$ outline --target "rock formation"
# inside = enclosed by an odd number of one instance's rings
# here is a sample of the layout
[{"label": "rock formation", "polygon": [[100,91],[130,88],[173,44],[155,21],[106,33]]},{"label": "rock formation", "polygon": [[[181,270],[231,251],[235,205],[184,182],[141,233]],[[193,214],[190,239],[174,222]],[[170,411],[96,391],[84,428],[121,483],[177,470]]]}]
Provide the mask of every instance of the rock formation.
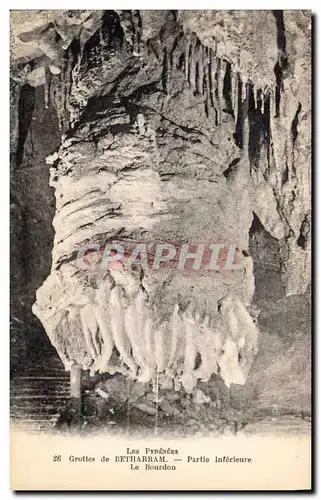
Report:
[{"label": "rock formation", "polygon": [[[51,273],[39,289],[33,312],[39,317],[67,370],[75,363],[92,372],[121,372],[144,383],[164,375],[175,386],[191,392],[199,380],[206,380],[218,372],[228,386],[245,382],[258,347],[258,334],[252,302],[255,287],[252,258],[249,254],[249,233],[254,216],[278,243],[282,279],[286,295],[305,293],[310,281],[311,224],[310,207],[310,180],[311,104],[310,100],[311,14],[307,11],[110,11],[38,11],[32,14],[12,12],[12,100],[17,100],[26,86],[43,87],[45,106],[54,106],[57,112],[61,134],[60,146],[47,159],[50,169],[50,185],[55,189],[56,211],[53,222],[55,231]],[[80,251],[91,246],[93,259],[98,258],[108,245],[116,243],[129,247],[138,243],[148,248],[158,243],[170,243],[177,248],[183,245],[218,244],[236,248],[237,271],[184,269],[180,272],[166,266],[154,271],[142,266],[80,269],[77,260]],[[21,161],[23,132],[16,114],[12,117],[11,142],[15,166]]]}]

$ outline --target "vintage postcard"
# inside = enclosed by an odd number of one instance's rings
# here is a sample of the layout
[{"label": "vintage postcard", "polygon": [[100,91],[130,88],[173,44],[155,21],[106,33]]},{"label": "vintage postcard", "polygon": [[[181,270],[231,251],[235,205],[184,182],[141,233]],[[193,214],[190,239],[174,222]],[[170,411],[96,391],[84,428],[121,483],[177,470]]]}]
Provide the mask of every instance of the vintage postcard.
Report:
[{"label": "vintage postcard", "polygon": [[11,290],[11,488],[15,490],[311,490],[311,10],[14,10],[10,12]]}]

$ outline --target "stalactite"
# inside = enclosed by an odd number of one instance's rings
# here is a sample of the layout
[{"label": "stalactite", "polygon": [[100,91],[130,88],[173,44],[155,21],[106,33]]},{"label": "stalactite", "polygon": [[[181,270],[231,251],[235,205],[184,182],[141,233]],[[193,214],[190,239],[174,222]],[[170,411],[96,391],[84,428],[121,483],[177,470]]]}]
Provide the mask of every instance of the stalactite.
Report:
[{"label": "stalactite", "polygon": [[[290,129],[287,134],[286,143],[286,163],[288,168],[289,176],[289,181],[291,184],[291,182],[293,178],[293,141],[292,130]],[[295,174],[294,172],[294,176],[295,178]]]},{"label": "stalactite", "polygon": [[235,88],[235,94],[234,103],[235,101],[234,110],[234,114],[235,124],[236,126],[238,121],[239,105],[239,76],[237,72],[235,76],[236,81]]},{"label": "stalactite", "polygon": [[165,353],[164,338],[166,330],[166,327],[164,323],[157,328],[156,327],[155,336],[155,357],[157,369],[157,372],[160,373],[165,369],[166,360]]},{"label": "stalactite", "polygon": [[253,93],[254,101],[255,109],[257,109],[257,88],[255,82],[253,85]]},{"label": "stalactite", "polygon": [[150,368],[149,358],[149,354],[152,349],[152,346],[145,342],[145,338],[144,334],[145,328],[145,324],[148,317],[145,307],[146,302],[147,298],[145,293],[141,290],[139,290],[138,294],[135,301],[136,317],[137,331],[143,350],[143,354],[146,366],[146,367]]},{"label": "stalactite", "polygon": [[223,92],[224,86],[224,81],[227,65],[226,61],[225,61],[221,59],[219,61],[218,82],[218,106],[219,104],[218,113],[218,123],[220,124],[222,121],[222,113],[224,106],[224,96]]},{"label": "stalactite", "polygon": [[148,363],[151,369],[153,370],[156,368],[156,364],[153,346],[153,337],[152,322],[150,318],[146,318],[143,331],[143,336],[145,347]]},{"label": "stalactite", "polygon": [[193,373],[195,366],[198,351],[194,342],[194,336],[193,325],[189,314],[188,317],[184,316],[185,333],[186,331],[185,338],[186,338],[185,345],[184,368],[183,373],[181,379],[183,386],[187,392],[192,392],[198,380],[195,378]]},{"label": "stalactite", "polygon": [[168,94],[169,73],[169,59],[167,49],[168,48],[164,47],[163,52],[163,62],[162,79],[162,83],[163,89],[166,94]]},{"label": "stalactite", "polygon": [[101,26],[100,29],[98,31],[99,37],[99,41],[100,47],[102,47],[104,42],[103,29]]},{"label": "stalactite", "polygon": [[96,353],[96,357],[100,356],[101,350],[101,340],[99,343],[98,339],[99,331],[97,322],[96,318],[95,309],[92,304],[88,304],[85,306],[86,310],[87,322],[89,330],[91,334],[92,340]]},{"label": "stalactite", "polygon": [[[208,379],[212,374],[218,372],[217,366],[226,363],[225,372],[220,373],[226,383],[244,383],[251,363],[255,354],[252,348],[256,348],[257,330],[243,303],[236,296],[226,296],[221,299],[219,313],[211,320],[209,316],[202,320],[201,313],[190,307],[182,313],[177,303],[169,320],[157,319],[157,310],[151,311],[147,294],[135,280],[120,272],[112,271],[100,284],[98,290],[89,289],[87,302],[80,298],[87,286],[80,277],[79,290],[73,282],[65,291],[69,296],[63,293],[63,302],[59,303],[60,287],[64,287],[72,270],[66,271],[66,281],[58,271],[48,290],[49,304],[34,305],[33,311],[38,315],[46,314],[47,318],[44,322],[47,332],[69,370],[70,360],[79,363],[93,375],[98,371],[112,373],[119,372],[140,382],[155,381],[155,374],[171,385],[181,382],[186,392],[191,392],[197,384],[199,378]],[[228,354],[223,344],[230,341],[235,344],[233,353]],[[61,312],[62,303],[66,301],[68,307]],[[244,376],[244,381],[234,374],[241,372]],[[110,361],[115,356],[119,358],[119,363]],[[244,352],[247,357],[244,365]],[[66,314],[70,321],[66,323]],[[242,349],[242,358],[238,357]],[[53,307],[57,311],[52,313]]]},{"label": "stalactite", "polygon": [[244,385],[245,381],[245,377],[237,362],[238,356],[238,349],[236,344],[232,339],[227,339],[224,345],[224,354],[220,359],[218,363],[223,377],[226,385],[229,388],[232,383]]},{"label": "stalactite", "polygon": [[84,52],[85,44],[80,44],[79,54],[78,59],[78,66],[79,64],[78,68],[80,66],[83,58]]},{"label": "stalactite", "polygon": [[95,360],[96,356],[96,352],[95,347],[93,343],[92,337],[89,326],[88,325],[88,319],[90,322],[90,318],[88,316],[88,310],[87,312],[86,306],[85,306],[81,308],[80,313],[80,317],[84,336],[88,350],[88,352],[93,360]]},{"label": "stalactite", "polygon": [[210,110],[212,107],[211,84],[210,66],[209,55],[209,49],[208,51],[207,58],[207,62],[205,70],[205,78],[206,98],[206,113],[208,117],[210,113]]},{"label": "stalactite", "polygon": [[132,12],[129,10],[122,10],[119,15],[120,23],[124,33],[124,37],[126,41],[133,51],[134,47],[134,26],[132,18]]},{"label": "stalactite", "polygon": [[51,73],[47,66],[45,69],[45,76],[44,95],[44,100],[45,108],[48,109],[50,104],[50,100],[51,88],[50,90],[51,84]]},{"label": "stalactite", "polygon": [[188,82],[189,80],[189,69],[190,55],[191,41],[192,37],[189,35],[187,35],[186,40],[184,56],[185,64],[185,78]]},{"label": "stalactite", "polygon": [[234,114],[235,106],[235,99],[237,80],[237,74],[238,73],[234,72],[233,68],[231,68],[231,100],[232,110]]},{"label": "stalactite", "polygon": [[206,91],[207,86],[206,85],[206,80],[208,77],[208,70],[210,62],[209,48],[208,47],[204,47],[203,54],[203,64],[204,78],[204,82],[203,93],[205,89]]},{"label": "stalactite", "polygon": [[261,92],[261,113],[264,114],[264,108],[265,102],[264,89],[262,89]]},{"label": "stalactite", "polygon": [[145,363],[145,359],[143,353],[143,347],[140,340],[140,332],[138,332],[137,316],[136,311],[134,304],[130,304],[124,312],[125,323],[125,327],[126,333],[129,339],[132,349],[132,353],[134,360],[139,367],[144,367]]},{"label": "stalactite", "polygon": [[65,121],[65,99],[66,77],[66,61],[64,58],[64,63],[62,67],[62,70],[59,76],[58,83],[57,93],[59,109],[61,118],[61,129],[65,128],[64,127]]},{"label": "stalactite", "polygon": [[104,60],[104,55],[105,57],[106,50],[108,47],[108,38],[102,26],[101,31],[101,48],[102,60]]},{"label": "stalactite", "polygon": [[172,60],[169,53],[167,53],[167,78],[168,82],[167,83],[169,82],[170,77],[170,73],[173,67],[172,62]]},{"label": "stalactite", "polygon": [[58,75],[53,79],[54,93],[54,102],[53,100],[56,109],[58,120],[58,125],[60,130],[64,129],[63,128],[63,115],[61,97],[61,88],[59,75]]},{"label": "stalactite", "polygon": [[248,114],[249,102],[249,87],[250,87],[249,83],[243,83],[242,86],[242,94],[243,92],[243,84],[244,86],[244,99],[242,99],[242,128],[243,126],[242,135],[243,150],[242,154],[243,156],[247,161],[249,158],[249,118]]},{"label": "stalactite", "polygon": [[110,303],[112,312],[110,321],[111,327],[113,334],[113,339],[116,347],[120,355],[120,359],[125,363],[126,363],[130,370],[133,375],[137,373],[137,366],[129,353],[129,347],[127,341],[127,337],[125,331],[124,316],[120,296],[119,289],[117,285],[110,291]]},{"label": "stalactite", "polygon": [[72,81],[75,81],[77,77],[78,73],[82,63],[84,52],[84,50],[85,44],[80,42],[79,48],[79,52],[76,58],[74,66],[72,70],[72,74],[71,75]]},{"label": "stalactite", "polygon": [[246,100],[247,92],[247,83],[246,79],[242,78],[242,102]]},{"label": "stalactite", "polygon": [[132,12],[133,37],[133,55],[136,56],[140,56],[141,54],[141,37],[142,33],[141,20],[140,15],[138,10],[136,10]]},{"label": "stalactite", "polygon": [[220,70],[221,84],[223,89],[222,110],[224,106],[225,107],[224,88],[224,84],[227,72],[228,65],[227,61],[223,60],[221,60]]},{"label": "stalactite", "polygon": [[67,86],[66,77],[66,64],[65,64],[62,72],[61,73],[59,89],[60,97],[60,102],[62,121],[62,128],[64,127],[65,123],[66,102],[65,101],[65,91]]},{"label": "stalactite", "polygon": [[180,330],[180,319],[178,314],[179,308],[177,304],[174,307],[174,309],[170,323],[170,329],[172,333],[169,360],[168,366],[170,366],[174,363],[176,359],[177,349],[177,345],[179,340],[180,334],[179,336]]},{"label": "stalactite", "polygon": [[210,77],[211,97],[213,106],[215,110],[216,116],[216,125],[218,125],[218,115],[219,105],[216,92],[217,86],[217,77],[216,79],[217,71],[217,59],[213,50],[210,50]]},{"label": "stalactite", "polygon": [[102,33],[102,27],[100,27],[98,31],[99,43],[97,46],[96,51],[97,49],[97,61],[99,65],[101,65],[103,64],[103,60],[102,43],[103,38]]},{"label": "stalactite", "polygon": [[277,88],[273,87],[270,92],[270,103],[269,101],[270,107],[270,117],[271,119],[275,118],[277,114],[276,97],[276,89]]},{"label": "stalactite", "polygon": [[73,58],[71,50],[68,50],[67,55],[67,63],[65,81],[66,79],[65,86],[64,103],[64,107],[67,123],[69,120],[69,107],[68,105],[72,87],[72,68]]},{"label": "stalactite", "polygon": [[112,354],[114,343],[113,344],[112,333],[110,328],[109,319],[110,313],[106,310],[106,306],[103,302],[99,304],[101,305],[96,306],[96,318],[100,333],[101,333],[103,346],[100,367],[99,366],[100,371],[104,370],[104,369],[108,364],[110,360]]},{"label": "stalactite", "polygon": [[55,89],[54,78],[51,78],[49,92],[49,102],[55,105]]},{"label": "stalactite", "polygon": [[203,94],[204,76],[203,57],[204,56],[202,43],[201,45],[200,43],[198,55],[197,72],[197,92],[201,95]]},{"label": "stalactite", "polygon": [[190,56],[189,67],[189,84],[193,92],[195,92],[196,88],[196,59],[197,55],[196,52],[197,42],[197,38],[195,34],[193,32],[191,42]]},{"label": "stalactite", "polygon": [[177,60],[176,49],[179,42],[179,39],[180,35],[178,35],[175,39],[173,43],[173,45],[170,51],[169,60],[169,62],[170,68],[175,70],[177,67]]}]

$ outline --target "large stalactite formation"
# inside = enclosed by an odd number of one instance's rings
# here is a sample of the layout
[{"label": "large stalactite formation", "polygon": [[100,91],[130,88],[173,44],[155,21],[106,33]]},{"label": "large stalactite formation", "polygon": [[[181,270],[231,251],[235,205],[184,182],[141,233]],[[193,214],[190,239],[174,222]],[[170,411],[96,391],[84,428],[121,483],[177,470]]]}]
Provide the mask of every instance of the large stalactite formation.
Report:
[{"label": "large stalactite formation", "polygon": [[[55,106],[61,132],[61,145],[47,160],[50,165],[50,183],[55,189],[56,211],[53,223],[55,231],[51,273],[39,290],[33,310],[43,324],[67,369],[76,363],[93,372],[125,373],[128,377],[146,382],[162,377],[191,393],[199,379],[206,380],[217,372],[227,384],[244,384],[257,350],[258,332],[251,306],[254,290],[253,262],[249,254],[249,233],[254,215],[270,235],[278,241],[283,284],[287,295],[305,293],[310,280],[311,223],[310,212],[310,132],[311,118],[310,87],[310,11],[38,11],[30,16],[12,12],[12,99],[23,103],[23,95],[35,87],[44,86],[45,106]],[[114,269],[99,276],[87,274],[75,265],[76,253],[87,244],[95,243],[101,248],[112,241],[150,243],[166,241],[178,245],[188,242],[236,244],[241,269],[229,273],[173,272],[165,268],[156,272]],[[12,116],[12,148],[16,167],[21,161],[26,131],[19,123],[19,116]]]}]

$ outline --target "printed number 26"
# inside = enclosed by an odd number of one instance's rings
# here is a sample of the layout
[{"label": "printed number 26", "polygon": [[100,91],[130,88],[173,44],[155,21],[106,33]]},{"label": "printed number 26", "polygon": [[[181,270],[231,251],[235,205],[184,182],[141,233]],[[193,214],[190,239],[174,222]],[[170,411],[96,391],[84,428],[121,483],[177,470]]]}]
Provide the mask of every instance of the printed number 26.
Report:
[{"label": "printed number 26", "polygon": [[61,455],[54,455],[53,457],[53,461],[56,462],[60,462],[61,460]]}]

